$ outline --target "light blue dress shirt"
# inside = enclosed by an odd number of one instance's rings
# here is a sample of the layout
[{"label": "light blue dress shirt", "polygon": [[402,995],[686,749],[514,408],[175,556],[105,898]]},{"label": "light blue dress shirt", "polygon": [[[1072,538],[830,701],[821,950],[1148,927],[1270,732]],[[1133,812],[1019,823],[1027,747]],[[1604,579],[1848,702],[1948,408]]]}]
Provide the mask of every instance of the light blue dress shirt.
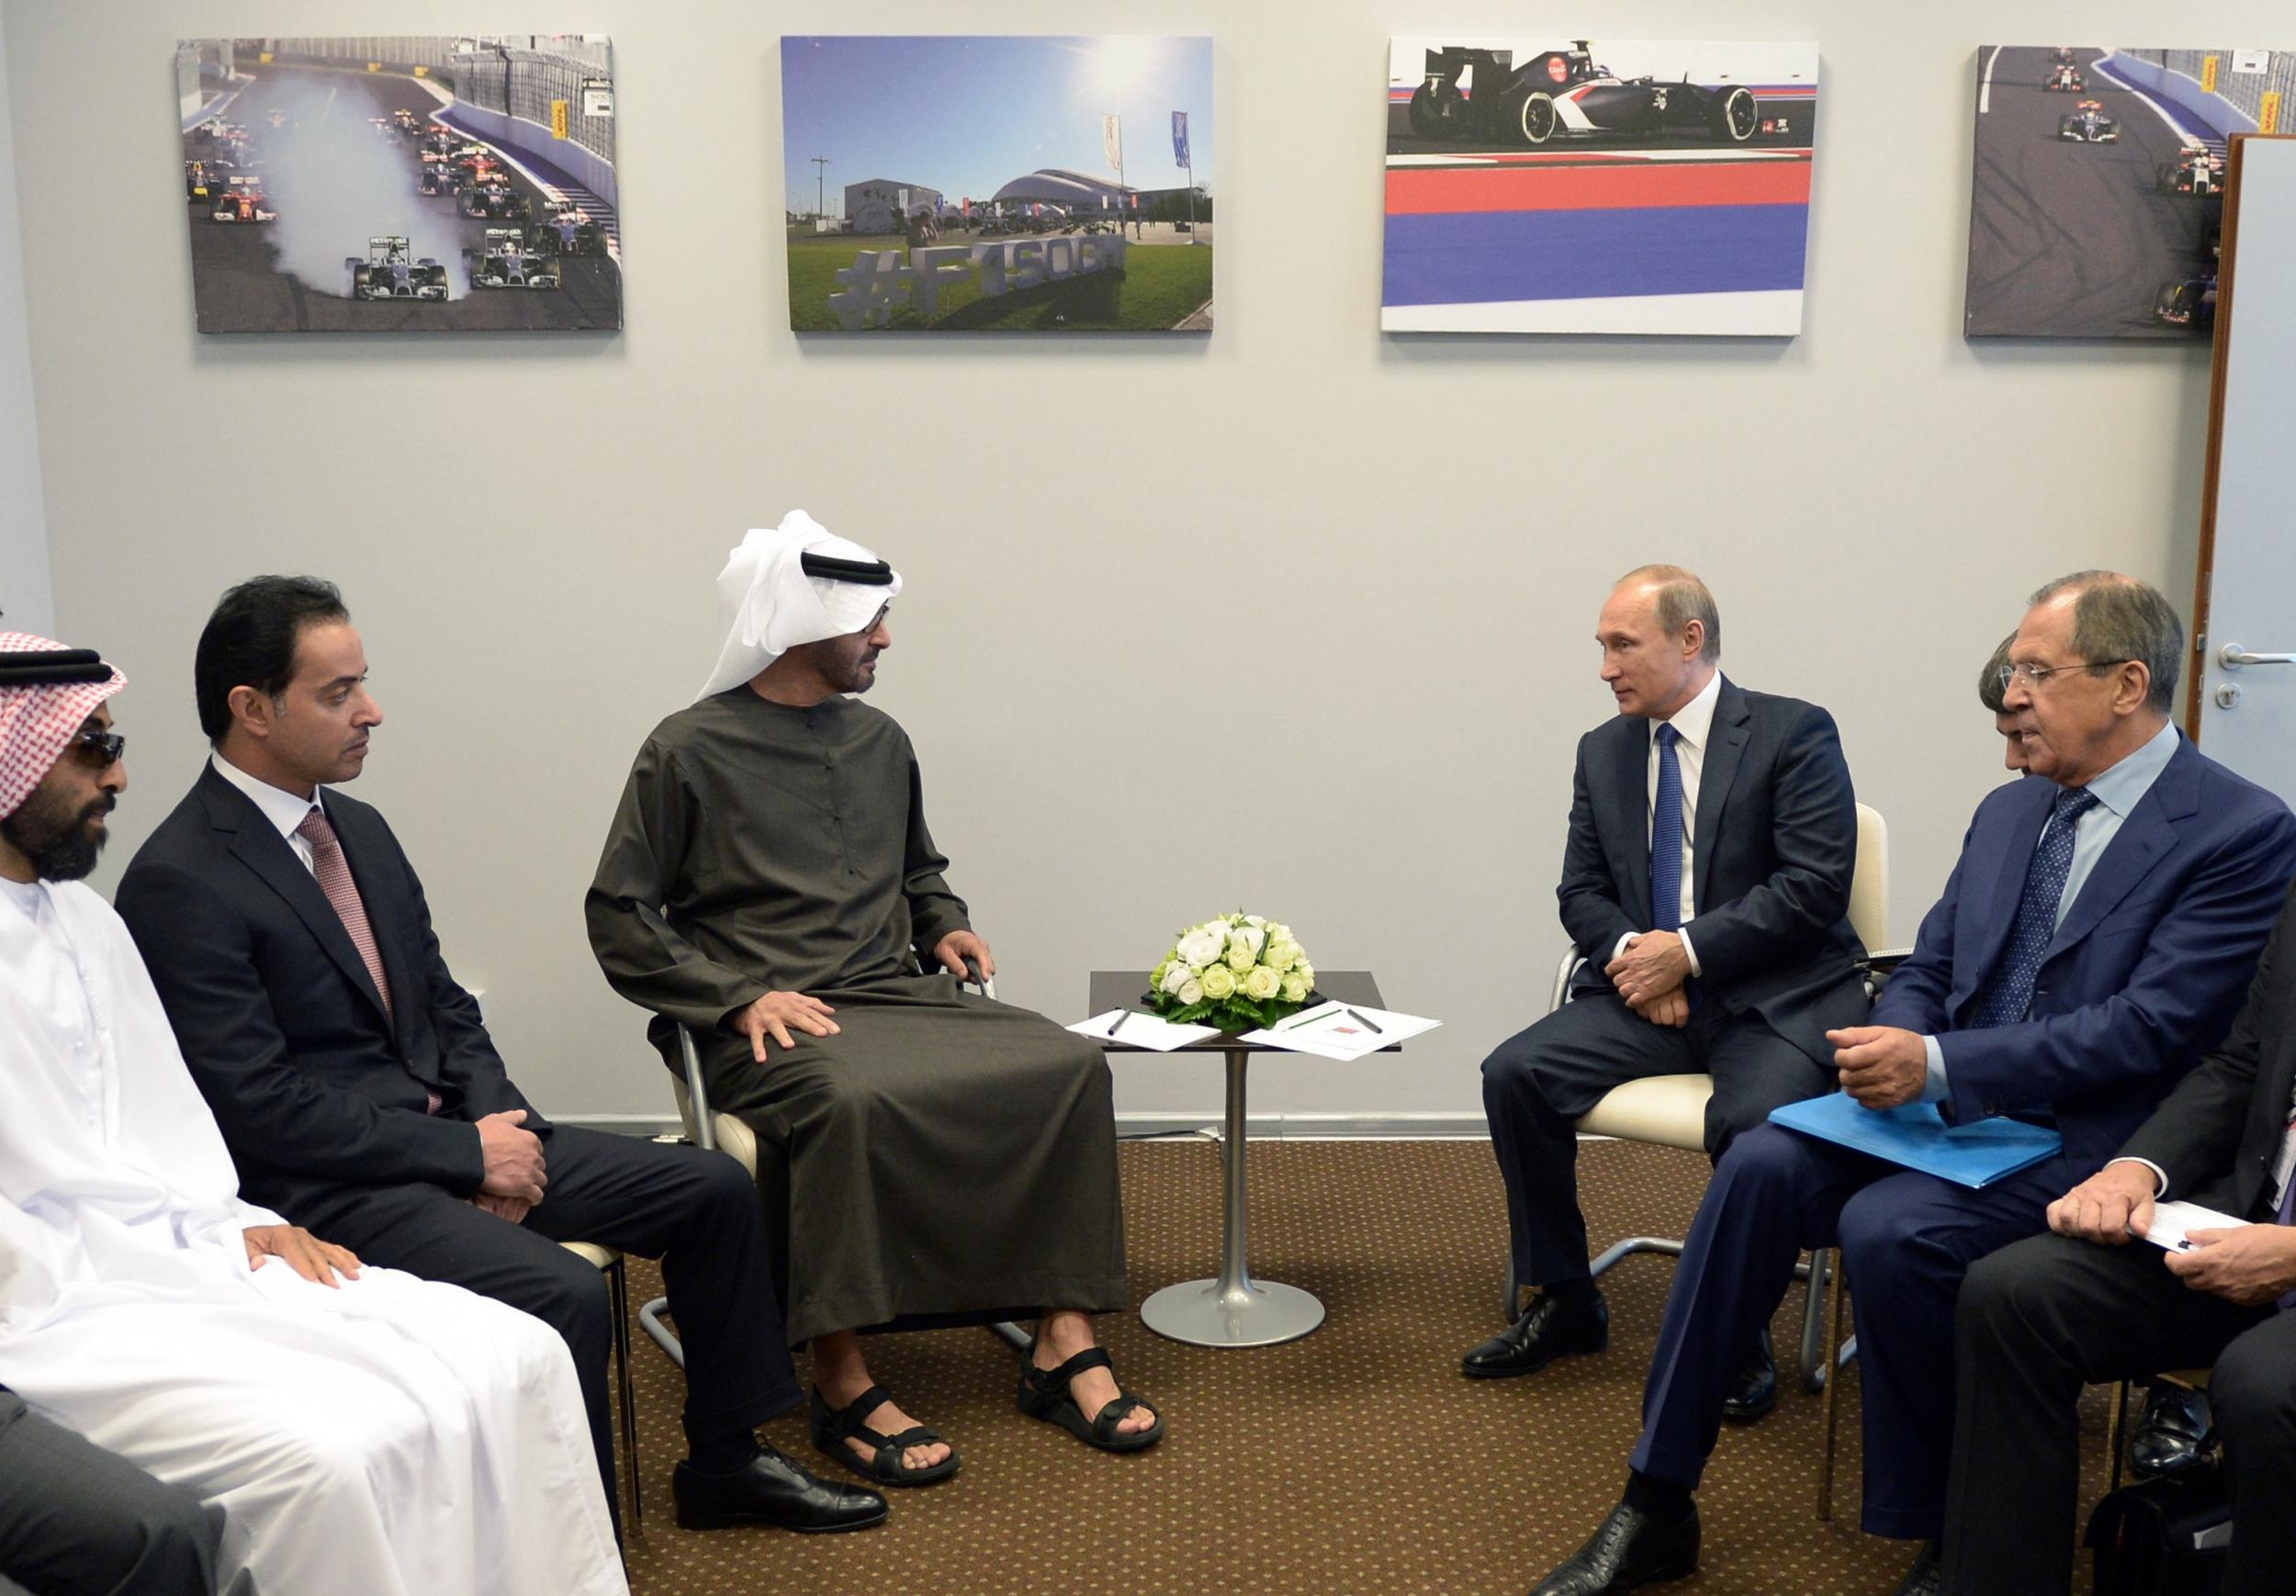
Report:
[{"label": "light blue dress shirt", "polygon": [[[2180,736],[2173,722],[2164,725],[2153,738],[2088,782],[2088,790],[2099,802],[2077,821],[2073,853],[2054,922],[2060,927],[2095,867],[2130,814],[2147,792],[2175,754]],[[1921,1100],[1940,1102],[1950,1095],[1942,1050],[1936,1036],[1924,1036],[1928,1074]]]}]

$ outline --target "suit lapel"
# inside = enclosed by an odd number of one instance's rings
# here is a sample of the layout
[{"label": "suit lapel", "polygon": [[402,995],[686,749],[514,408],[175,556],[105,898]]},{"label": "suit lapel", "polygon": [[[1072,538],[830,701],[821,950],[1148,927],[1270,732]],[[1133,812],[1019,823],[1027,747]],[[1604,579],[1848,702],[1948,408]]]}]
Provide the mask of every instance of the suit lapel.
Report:
[{"label": "suit lapel", "polygon": [[1609,801],[1617,815],[1630,819],[1619,850],[1624,860],[1622,908],[1638,926],[1648,925],[1650,901],[1648,793],[1650,723],[1638,717],[1620,717],[1615,723],[1617,732],[1611,767],[1615,791]]},{"label": "suit lapel", "polygon": [[218,829],[231,834],[231,851],[290,907],[322,950],[373,1007],[377,1017],[388,1026],[388,1019],[375,984],[334,908],[292,849],[252,802],[210,770],[201,780],[212,783],[209,814]]},{"label": "suit lapel", "polygon": [[1695,807],[1693,837],[1694,905],[1702,908],[1707,904],[1707,885],[1717,849],[1712,845],[1719,834],[1720,817],[1750,736],[1750,711],[1744,693],[1725,677],[1719,691],[1700,771],[1699,794]]},{"label": "suit lapel", "polygon": [[2193,767],[2183,759],[2189,746],[2180,741],[2178,752],[2133,809],[2098,860],[2044,952],[2043,959],[2052,958],[2089,933],[2178,841],[2175,821],[2191,814],[2197,806]]}]

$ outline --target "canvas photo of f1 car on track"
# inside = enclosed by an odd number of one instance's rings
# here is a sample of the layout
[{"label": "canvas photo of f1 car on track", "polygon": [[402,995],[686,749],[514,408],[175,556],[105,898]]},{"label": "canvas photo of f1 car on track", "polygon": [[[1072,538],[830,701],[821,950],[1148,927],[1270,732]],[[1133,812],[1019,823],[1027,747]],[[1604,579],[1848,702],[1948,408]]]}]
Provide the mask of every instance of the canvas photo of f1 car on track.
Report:
[{"label": "canvas photo of f1 car on track", "polygon": [[1815,45],[1397,38],[1391,43],[1388,93],[1387,202],[1382,329],[1391,332],[1601,332],[1790,336],[1799,332],[1819,69]]},{"label": "canvas photo of f1 car on track", "polygon": [[236,38],[180,40],[174,64],[197,325],[208,332],[618,330],[623,321],[612,46],[602,36],[523,34],[358,39]]},{"label": "canvas photo of f1 car on track", "polygon": [[2296,53],[2261,49],[1989,45],[1976,53],[1975,165],[1964,323],[1965,335],[2187,341],[2212,331],[2228,140],[2237,133],[2278,131],[2283,100],[2296,105]]}]

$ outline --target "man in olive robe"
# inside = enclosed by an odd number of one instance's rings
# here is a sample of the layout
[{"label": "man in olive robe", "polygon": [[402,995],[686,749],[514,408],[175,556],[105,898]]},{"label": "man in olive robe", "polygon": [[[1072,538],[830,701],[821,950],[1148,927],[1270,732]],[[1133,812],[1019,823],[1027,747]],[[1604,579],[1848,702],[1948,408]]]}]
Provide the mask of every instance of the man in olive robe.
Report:
[{"label": "man in olive robe", "polygon": [[660,723],[637,754],[585,905],[591,947],[614,990],[657,1014],[648,1034],[677,1072],[677,1026],[693,1031],[714,1110],[738,1114],[759,1136],[760,1185],[782,1242],[788,1334],[814,1347],[816,1444],[880,1483],[913,1484],[953,1471],[954,1454],[871,1381],[855,1331],[1041,1315],[1032,1366],[1051,1371],[1081,1359],[1064,1394],[1092,1444],[1129,1451],[1162,1433],[1156,1415],[1119,1388],[1094,1344],[1089,1314],[1128,1307],[1109,1068],[1098,1049],[1041,1017],[959,989],[968,967],[993,976],[994,960],[949,884],[925,821],[916,756],[898,724],[854,697],[872,685],[899,578],[882,560],[795,511],[777,529],[750,532],[718,579],[727,634],[717,669],[697,702]]}]

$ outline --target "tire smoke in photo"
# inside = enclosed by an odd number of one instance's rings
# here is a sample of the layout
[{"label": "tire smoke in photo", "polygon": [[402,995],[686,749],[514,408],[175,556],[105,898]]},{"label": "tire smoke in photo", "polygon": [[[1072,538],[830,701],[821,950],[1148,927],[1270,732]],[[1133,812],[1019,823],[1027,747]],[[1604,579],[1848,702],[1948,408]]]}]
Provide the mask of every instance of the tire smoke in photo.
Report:
[{"label": "tire smoke in photo", "polygon": [[[350,294],[349,257],[366,258],[370,237],[404,235],[412,258],[434,260],[446,270],[450,298],[460,298],[470,290],[456,216],[450,208],[419,194],[400,134],[378,132],[365,114],[366,102],[311,74],[266,85],[258,103],[243,109],[265,131],[261,175],[278,219],[268,226],[283,270],[318,292],[343,298]],[[428,112],[429,95],[413,90],[417,114]],[[268,125],[276,110],[286,118],[276,130]]]}]

